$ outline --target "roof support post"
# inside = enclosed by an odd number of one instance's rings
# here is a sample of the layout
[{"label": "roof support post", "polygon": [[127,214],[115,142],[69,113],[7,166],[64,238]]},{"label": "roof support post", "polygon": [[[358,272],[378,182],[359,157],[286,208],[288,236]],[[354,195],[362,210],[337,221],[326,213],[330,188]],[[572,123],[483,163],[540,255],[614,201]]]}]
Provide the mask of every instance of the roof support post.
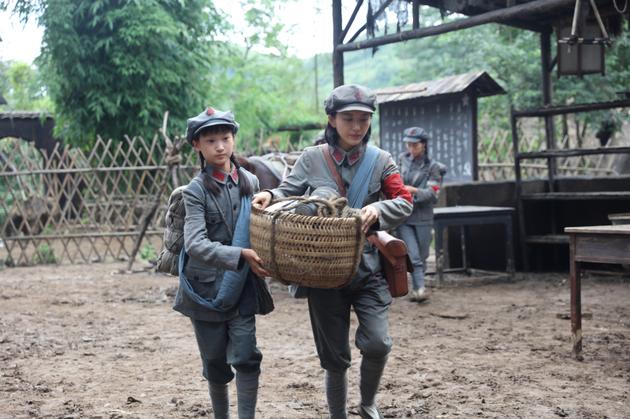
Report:
[{"label": "roof support post", "polygon": [[333,51],[332,55],[333,71],[333,79],[334,87],[336,87],[344,84],[344,69],[343,52],[337,49],[337,46],[343,42],[341,38],[343,33],[342,22],[342,15],[341,0],[333,0],[332,5],[333,33]]},{"label": "roof support post", "polygon": [[[542,84],[542,92],[543,106],[550,106],[552,103],[552,79],[551,75],[552,71],[551,60],[551,30],[543,32],[540,36]],[[554,120],[552,115],[547,115],[545,119],[546,146],[548,150],[556,148]],[[555,179],[557,172],[557,166],[555,158],[547,158],[548,172],[549,192],[554,192],[555,188]]]}]

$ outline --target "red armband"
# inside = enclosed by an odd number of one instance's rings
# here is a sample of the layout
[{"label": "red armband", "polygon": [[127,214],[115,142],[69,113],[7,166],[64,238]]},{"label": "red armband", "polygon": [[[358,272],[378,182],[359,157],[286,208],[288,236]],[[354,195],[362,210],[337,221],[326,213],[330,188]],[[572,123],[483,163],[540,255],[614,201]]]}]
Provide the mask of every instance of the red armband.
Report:
[{"label": "red armband", "polygon": [[405,187],[401,177],[399,173],[394,173],[386,178],[383,183],[382,190],[387,199],[393,199],[401,197],[412,203],[412,198],[410,194]]}]

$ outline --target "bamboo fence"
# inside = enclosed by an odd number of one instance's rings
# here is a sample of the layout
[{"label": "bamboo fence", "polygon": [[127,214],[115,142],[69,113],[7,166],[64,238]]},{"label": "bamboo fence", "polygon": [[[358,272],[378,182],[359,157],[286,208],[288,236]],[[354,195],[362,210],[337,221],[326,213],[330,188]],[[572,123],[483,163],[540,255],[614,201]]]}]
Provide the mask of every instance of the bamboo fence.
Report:
[{"label": "bamboo fence", "polygon": [[[59,147],[48,155],[42,155],[28,143],[17,139],[3,139],[0,144],[0,260],[11,267],[46,263],[71,264],[126,260],[131,265],[141,243],[159,252],[162,243],[163,223],[168,195],[178,184],[187,183],[197,169],[197,158],[191,147],[185,147],[178,165],[167,164],[168,142],[156,135],[152,140],[147,141],[140,137],[126,138],[119,143],[98,138],[93,148],[88,152],[68,147]],[[484,181],[507,180],[514,178],[512,143],[507,133],[498,133],[491,137],[483,139],[479,145],[479,179]],[[576,159],[562,159],[558,164],[560,175],[612,175],[611,160],[598,156],[583,156]],[[524,167],[525,178],[546,176],[546,164],[535,161]],[[524,136],[524,151],[541,149],[539,137]],[[559,146],[566,146],[569,139],[563,138]]]},{"label": "bamboo fence", "polygon": [[[106,141],[99,138],[90,152],[68,147],[58,147],[49,155],[42,155],[26,142],[14,139],[2,141],[0,149],[0,192],[4,196],[0,201],[0,232],[4,253],[0,252],[0,257],[8,265],[19,266],[45,263],[70,264],[128,260],[134,253],[134,244],[140,236],[158,252],[161,246],[165,208],[169,193],[175,186],[173,178],[188,182],[196,170],[196,156],[190,147],[186,148],[175,174],[166,162],[166,143],[156,136],[149,142],[140,137],[128,138],[121,142]],[[157,210],[151,215],[152,204],[164,183],[166,191]],[[143,221],[149,221],[146,232],[142,231]],[[153,219],[143,220],[148,215]]]}]

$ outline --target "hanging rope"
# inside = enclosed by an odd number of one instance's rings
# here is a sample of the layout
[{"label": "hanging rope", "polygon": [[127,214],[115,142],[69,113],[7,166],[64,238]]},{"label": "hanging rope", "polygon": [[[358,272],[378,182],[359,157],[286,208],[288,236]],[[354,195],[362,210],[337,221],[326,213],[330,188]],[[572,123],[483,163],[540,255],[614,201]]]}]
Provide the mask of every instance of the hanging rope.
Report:
[{"label": "hanging rope", "polygon": [[628,0],[625,0],[623,9],[620,8],[617,3],[617,0],[613,0],[613,4],[615,8],[618,13],[623,14],[626,12],[628,5]]}]

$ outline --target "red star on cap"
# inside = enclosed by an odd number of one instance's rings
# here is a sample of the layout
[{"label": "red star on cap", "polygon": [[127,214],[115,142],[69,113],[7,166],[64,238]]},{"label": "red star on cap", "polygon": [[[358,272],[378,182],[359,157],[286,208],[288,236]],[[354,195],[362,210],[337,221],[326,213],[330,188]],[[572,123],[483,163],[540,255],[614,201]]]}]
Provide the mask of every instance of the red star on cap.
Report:
[{"label": "red star on cap", "polygon": [[212,107],[208,107],[206,111],[206,114],[209,116],[213,115],[215,112],[215,111]]},{"label": "red star on cap", "polygon": [[360,101],[361,99],[362,101],[362,95],[361,91],[357,89],[358,90],[356,90],[354,95],[356,99]]}]

